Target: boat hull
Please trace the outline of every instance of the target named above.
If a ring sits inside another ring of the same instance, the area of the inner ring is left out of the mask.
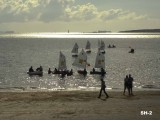
[[[78,55],[77,54],[73,54],[72,57],[78,57]]]
[[[87,75],[87,71],[81,70],[76,71],[80,74]]]
[[[36,71],[32,72],[27,72],[27,74],[31,76],[36,75],[43,76],[43,72],[41,71]]]
[[[89,54],[90,52],[91,54],[91,50],[89,50],[85,52]]]
[[[95,72],[91,71],[90,70],[90,74],[94,74],[105,75],[106,73],[106,72],[94,71]]]
[[[52,74],[58,74],[70,76],[74,74],[73,73],[72,71],[55,71],[57,72],[53,71]]]

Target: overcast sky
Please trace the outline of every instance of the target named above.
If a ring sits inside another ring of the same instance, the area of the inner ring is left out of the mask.
[[[160,28],[160,0],[0,0],[0,31],[13,30],[17,32],[64,32],[68,31],[68,29],[72,32],[88,32],[100,30],[107,30],[115,32],[120,30],[141,29],[149,29]]]

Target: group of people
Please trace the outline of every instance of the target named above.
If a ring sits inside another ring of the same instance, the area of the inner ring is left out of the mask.
[[[133,76],[132,78],[130,73],[128,76],[127,74],[124,80],[124,90],[123,95],[125,95],[126,88],[127,90],[128,88],[128,93],[129,97],[131,95],[133,95],[132,89],[133,87],[133,79],[134,81]],[[99,79],[101,80],[101,87],[100,92],[98,98],[101,98],[102,91],[103,91],[107,99],[109,96],[106,91],[105,88],[106,88],[105,81],[104,82],[103,78]]]
[[[35,70],[37,71],[41,71],[42,73],[43,69],[42,66],[39,67]],[[34,72],[34,70],[32,66],[29,68],[29,72]]]
[[[131,74],[127,75],[126,76],[124,79],[124,90],[123,94],[125,95],[126,88],[127,90],[128,88],[128,93],[129,95],[133,95],[132,91],[133,85],[133,77],[132,79]]]
[[[109,44],[108,48],[114,48],[117,47],[113,44],[112,46]]]
[[[51,72],[51,68],[48,69],[48,74],[52,74],[50,73],[55,74],[62,74],[62,77],[64,74],[64,77],[67,73],[67,76],[73,75],[73,71],[72,68],[69,72],[69,70],[58,70],[56,67],[53,72],[52,70]]]

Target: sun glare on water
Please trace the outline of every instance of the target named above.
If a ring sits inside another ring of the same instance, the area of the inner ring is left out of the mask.
[[[57,33],[53,33],[49,32],[51,33],[31,33],[15,34],[1,34],[0,37],[6,37],[21,38],[160,38],[160,34],[155,33],[150,34],[144,33],[80,33],[76,32],[70,33],[65,33],[61,32]]]

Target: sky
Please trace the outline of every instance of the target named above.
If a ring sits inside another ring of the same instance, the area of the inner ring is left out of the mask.
[[[140,29],[156,29],[160,28],[160,17],[159,13],[160,9],[160,0],[0,0],[0,31],[8,31],[12,30],[18,33],[37,32],[67,32],[68,30],[71,32],[91,32],[101,30],[116,32],[125,30]]]

